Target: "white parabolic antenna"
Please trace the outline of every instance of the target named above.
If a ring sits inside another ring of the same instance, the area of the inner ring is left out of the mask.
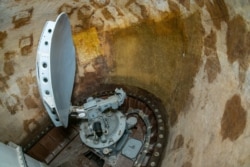
[[[71,104],[71,98],[74,82],[76,64],[75,57],[75,49],[73,43],[71,29],[69,20],[67,14],[63,13],[57,17],[55,22],[51,21],[47,21],[43,29],[43,30],[38,47],[37,54],[37,61],[36,66],[38,85],[40,94],[45,107],[49,115],[55,126],[61,126],[68,127],[68,120]]]

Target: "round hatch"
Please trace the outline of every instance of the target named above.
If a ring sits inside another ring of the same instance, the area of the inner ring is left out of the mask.
[[[68,127],[68,119],[71,106],[71,97],[73,88],[75,73],[76,64],[75,59],[75,50],[72,39],[71,28],[67,14],[61,13],[57,18],[55,22],[51,21],[47,21],[43,29],[38,47],[37,54],[37,61],[36,65],[38,86],[43,103],[49,115],[55,126],[61,126]]]

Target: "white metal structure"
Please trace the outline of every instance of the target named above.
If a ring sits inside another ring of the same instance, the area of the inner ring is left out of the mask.
[[[73,43],[70,24],[67,16],[64,12],[57,17],[55,22],[51,21],[47,21],[44,27],[40,40],[37,52],[37,76],[38,84],[43,103],[49,115],[55,126],[61,126],[68,127],[68,117],[71,105],[71,96],[73,88],[76,64],[75,59],[75,49]]]
[[[6,145],[0,142],[0,167],[49,167],[43,163],[40,162],[23,153],[22,149],[20,146],[16,145],[13,143],[9,143],[9,145]]]

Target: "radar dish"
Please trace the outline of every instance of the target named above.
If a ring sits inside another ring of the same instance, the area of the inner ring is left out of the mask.
[[[68,17],[65,13],[61,13],[57,18],[55,22],[51,21],[47,21],[43,29],[38,48],[37,53],[37,62],[36,66],[37,74],[37,78],[40,94],[42,98],[43,103],[49,115],[55,126],[61,126],[68,127],[68,119],[71,106],[71,98],[74,82],[76,64],[75,59],[75,49],[73,43],[70,23]]]

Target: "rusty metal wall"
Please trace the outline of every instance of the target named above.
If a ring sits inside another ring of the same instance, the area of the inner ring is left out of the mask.
[[[75,45],[77,50],[77,59],[78,65],[73,98],[83,94],[90,94],[102,83],[116,83],[132,85],[144,88],[161,98],[170,116],[170,137],[165,159],[166,163],[173,166],[204,166],[201,161],[208,161],[207,166],[249,166],[249,151],[245,149],[249,146],[248,137],[250,133],[248,126],[249,95],[249,18],[248,13],[249,1],[223,0],[126,0],[122,1],[108,0],[101,1],[93,0],[75,0],[71,1],[61,0],[50,1],[20,0],[1,0],[0,5],[0,134],[0,140],[4,142],[12,141],[18,144],[26,143],[50,122],[40,101],[35,76],[35,64],[37,44],[44,24],[47,20],[55,20],[58,13],[65,11],[70,17]]]

